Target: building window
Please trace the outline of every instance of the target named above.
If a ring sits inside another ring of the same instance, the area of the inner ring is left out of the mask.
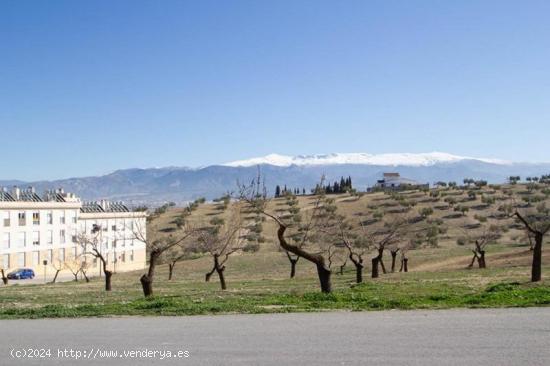
[[[33,254],[33,265],[37,266],[38,264],[39,266],[40,260],[40,255],[39,251],[34,251]]]
[[[134,261],[134,250],[130,251],[129,261],[132,262]]]
[[[53,245],[53,232],[54,231],[50,230],[47,233],[47,244],[49,245]]]
[[[72,234],[72,241],[73,243],[77,243],[78,238],[77,237],[77,233],[76,229],[73,229]]]
[[[75,211],[71,211],[70,213],[71,223],[76,224],[77,222],[76,212]]]
[[[46,220],[48,225],[52,225],[53,223],[53,215],[52,211],[48,211],[46,215]]]
[[[113,249],[117,248],[117,241],[119,240],[115,239],[114,239],[112,243],[112,247]]]
[[[134,239],[130,239],[130,246],[132,246],[133,248],[134,244]]]
[[[18,225],[21,226],[25,226],[26,224],[26,213],[24,212],[19,212],[18,215]]]
[[[40,213],[38,212],[33,212],[32,216],[33,224],[34,225],[40,225]]]
[[[65,218],[65,213],[66,212],[62,211],[59,219],[61,225],[64,225],[66,221]]]
[[[120,259],[121,257],[121,262],[124,263],[125,263],[125,258],[126,260],[125,255],[125,253],[124,252],[122,253]]]
[[[65,260],[65,248],[60,248],[59,251],[59,260],[62,262],[66,261]]]
[[[46,256],[46,261],[47,259],[48,263],[51,263],[52,261],[53,251],[51,249],[46,252],[47,253]]]
[[[18,233],[18,247],[21,248],[22,248],[26,246],[26,234],[25,232],[22,232]]]
[[[60,230],[60,244],[65,244],[66,242],[66,237],[65,230]]]
[[[26,253],[22,252],[24,253],[18,253],[18,265],[19,267],[23,267],[25,266],[26,258]]]
[[[77,254],[77,247],[73,247],[72,250],[72,254],[73,258],[75,258],[76,259],[78,255]]]
[[[3,213],[3,226],[5,227],[9,227],[11,225],[10,218],[10,213],[11,212],[7,211]]]
[[[10,233],[4,233],[3,238],[3,249],[9,249],[10,247]]]
[[[34,230],[32,239],[33,241],[33,245],[37,246],[40,245],[40,233],[39,231],[35,231]]]
[[[4,254],[3,257],[3,269],[7,269],[10,268],[10,255],[8,254]]]
[[[117,226],[116,225],[112,225],[111,229],[114,233],[117,229]]]

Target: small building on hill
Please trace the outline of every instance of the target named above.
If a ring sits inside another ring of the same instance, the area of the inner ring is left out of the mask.
[[[429,188],[429,184],[420,182],[407,178],[401,177],[399,173],[395,172],[389,172],[387,173],[383,173],[383,178],[377,181],[373,188],[369,189],[370,191],[383,190],[399,190],[419,188]]]

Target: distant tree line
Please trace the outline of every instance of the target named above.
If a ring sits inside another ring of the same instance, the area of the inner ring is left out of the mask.
[[[315,194],[320,194],[320,192],[327,194],[338,194],[345,193],[349,192],[353,190],[353,186],[351,177],[349,175],[348,178],[341,177],[340,181],[335,181],[334,183],[330,183],[330,181],[327,185],[323,185],[317,184],[316,187],[311,192]]]
[[[306,189],[304,188],[287,188],[287,185],[284,185],[284,187],[277,185],[275,189],[275,197],[281,197],[289,195],[306,195]]]

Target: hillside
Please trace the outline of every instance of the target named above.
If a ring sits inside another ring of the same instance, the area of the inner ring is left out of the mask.
[[[439,229],[435,242],[421,242],[408,252],[410,271],[444,271],[466,269],[472,258],[472,245],[460,242],[469,234],[491,226],[498,226],[501,230],[500,238],[487,247],[487,266],[502,268],[530,265],[532,256],[524,228],[514,219],[499,211],[499,207],[506,202],[511,194],[527,206],[527,201],[540,201],[529,205],[545,203],[550,206],[547,188],[542,185],[519,185],[487,186],[480,188],[471,187],[467,189],[434,189],[428,192],[414,190],[395,194],[379,193],[365,194],[359,197],[344,194],[327,196],[334,199],[339,214],[343,215],[356,226],[361,222],[366,225],[375,221],[374,217],[382,212],[387,217],[396,212],[418,218],[421,212],[428,208],[433,212],[427,217],[420,221],[418,225],[433,225]],[[263,223],[263,230],[261,234],[265,239],[258,253],[238,255],[249,257],[252,262],[256,256],[262,262],[271,260],[275,263],[282,263],[277,276],[284,278],[287,274],[289,266],[285,256],[279,248],[276,238],[276,226],[272,220],[268,219]],[[184,209],[172,208],[165,213],[152,217],[149,226],[149,234],[159,239],[171,235],[178,235],[177,218],[181,216]],[[219,203],[207,204],[198,205],[189,218],[191,222],[207,223],[214,217],[225,217],[227,211],[222,211]],[[269,204],[268,211],[284,216],[289,208],[287,199],[283,197],[272,200]],[[316,196],[296,196],[302,213],[310,209],[316,200]],[[303,260],[299,266],[304,270],[313,272],[313,266]],[[550,251],[545,251],[544,256],[544,264],[550,260]],[[205,272],[211,264],[206,261],[202,267]],[[390,261],[389,253],[386,253],[385,261]],[[370,264],[366,263],[367,271]],[[372,256],[376,255],[373,249]]]

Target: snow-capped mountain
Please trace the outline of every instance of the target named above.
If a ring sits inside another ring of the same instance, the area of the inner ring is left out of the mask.
[[[340,165],[344,164],[365,165],[402,166],[430,166],[441,163],[452,163],[467,160],[472,160],[494,164],[512,164],[503,160],[482,158],[478,158],[459,156],[441,152],[432,152],[430,153],[401,153],[379,154],[357,153],[338,153],[315,155],[306,155],[290,156],[275,154],[244,160],[235,161],[223,164],[224,166],[237,167],[247,167],[259,165],[271,165],[281,167],[288,167],[293,165],[300,166],[329,165]]]
[[[355,187],[360,190],[364,190],[381,178],[383,172],[398,172],[404,177],[427,183],[433,183],[439,181],[455,181],[460,183],[464,178],[483,179],[493,183],[503,183],[510,175],[518,175],[522,178],[550,173],[550,163],[539,164],[527,163],[513,163],[500,160],[473,158],[438,152],[421,154],[384,154],[376,155],[361,153],[300,156],[294,157],[274,154],[263,157],[192,169],[175,167],[144,169],[128,169],[116,171],[107,175],[51,181],[31,182],[0,181],[0,186],[7,186],[15,184],[22,186],[35,186],[38,191],[61,187],[87,200],[101,199],[122,200],[131,204],[159,205],[171,200],[179,204],[200,197],[212,199],[237,189],[237,182],[248,182],[257,175],[256,165],[260,165],[269,192],[273,193],[275,185],[286,185],[292,188],[303,188],[307,190],[316,185],[323,174],[328,181],[339,180],[341,176],[351,176]]]

